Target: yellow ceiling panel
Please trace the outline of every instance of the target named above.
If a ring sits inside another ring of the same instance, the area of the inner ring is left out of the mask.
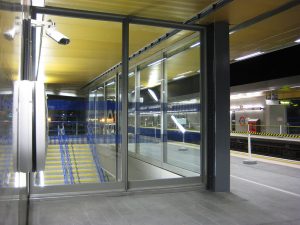
[[[69,45],[59,45],[45,34],[43,36],[41,54],[40,69],[41,73],[45,75],[47,83],[57,82],[57,79],[52,78],[53,74],[59,73],[62,77],[65,72],[69,71],[72,75],[73,79],[69,80],[70,84],[78,82],[84,84],[91,80],[95,77],[121,61],[122,42],[121,38],[122,34],[121,25],[120,23],[101,21],[88,20],[72,18],[68,18],[53,16],[47,16],[46,20],[50,19],[54,21],[58,30],[70,38],[71,41]],[[149,27],[140,29],[135,26],[130,26],[130,37],[132,41],[130,47],[130,55],[170,30],[165,28]],[[69,79],[67,75],[65,79]]]
[[[221,8],[214,13],[206,17],[198,22],[201,24],[208,24],[212,23],[216,21],[227,21],[231,25],[237,25],[248,20],[253,18],[259,15],[272,10],[279,7],[284,4],[291,0],[235,0]]]
[[[276,15],[247,28],[239,31],[230,35],[230,41],[231,59],[233,59],[243,55],[251,53],[255,51],[269,51],[293,44],[296,39],[300,37],[300,5],[289,10]]]
[[[45,74],[47,83],[68,83],[72,85],[85,85],[97,76],[121,61],[122,44],[121,39],[122,32],[120,23],[49,16],[45,19],[51,19],[56,22],[57,29],[68,36],[71,40],[70,44],[66,46],[59,45],[46,36],[43,36],[41,63],[41,70]],[[170,1],[160,0],[149,1],[143,0],[104,0],[100,1],[94,0],[46,0],[46,4],[50,6],[105,12],[178,21],[182,22],[190,18],[214,1],[188,0],[190,1],[174,0]],[[230,43],[231,59],[235,58],[256,50],[267,51],[291,44],[299,35],[300,7],[295,7],[230,35]],[[227,20],[231,26],[237,25],[289,2],[289,0],[235,0],[199,22],[203,25],[216,21]],[[165,34],[171,29],[137,25],[130,25],[130,44],[129,49],[130,55]],[[131,66],[174,44],[192,34],[190,31],[182,31],[139,56],[130,61]],[[187,55],[171,65],[169,70],[172,76],[190,68],[192,57]],[[145,80],[145,85],[150,82]]]
[[[170,20],[178,21],[182,22],[190,18],[194,15],[198,13],[213,2],[213,0],[168,0],[170,1],[161,0],[100,0],[102,1],[94,0],[46,0],[46,5],[59,7],[103,12],[119,14],[152,18]]]

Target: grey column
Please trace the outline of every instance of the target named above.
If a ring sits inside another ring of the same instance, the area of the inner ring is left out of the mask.
[[[121,147],[122,167],[122,179],[125,184],[124,188],[128,191],[128,74],[129,52],[129,25],[128,20],[125,19],[122,23],[122,73],[120,81],[121,106],[121,119],[120,123],[121,129]]]
[[[230,99],[230,84],[229,61],[229,28],[227,22],[217,22],[207,27],[206,35],[206,72],[203,76],[205,89],[204,92],[205,97],[204,108],[206,128],[204,132],[206,132],[204,138],[206,138],[205,144],[206,148],[206,160],[207,189],[218,192],[226,192],[230,191],[230,123],[229,119]]]

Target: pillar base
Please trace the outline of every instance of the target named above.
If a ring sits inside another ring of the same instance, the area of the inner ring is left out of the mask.
[[[247,160],[243,160],[243,164],[252,165],[257,164],[257,161],[256,160],[248,159]]]

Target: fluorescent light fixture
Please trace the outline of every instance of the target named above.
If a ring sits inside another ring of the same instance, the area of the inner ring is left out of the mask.
[[[134,72],[130,72],[128,75],[128,77],[132,77],[134,74]]]
[[[260,55],[264,53],[265,52],[257,51],[259,52],[255,52],[241,57],[234,59],[237,61],[239,61],[254,57]]]
[[[245,110],[261,110],[265,108],[263,107],[265,106],[261,105],[257,104],[259,105],[234,105],[230,106],[230,110],[236,110],[234,111]]]
[[[174,77],[173,80],[176,80],[181,79],[185,77],[184,75],[194,72],[193,71],[189,71],[176,75],[175,79]]]
[[[232,100],[239,99],[250,98],[262,96],[265,94],[262,92],[250,92],[248,93],[243,93],[232,95],[230,95],[230,99]]]
[[[148,67],[160,64],[160,63],[166,59],[167,58],[163,58],[161,59],[160,59],[154,62],[147,65]]]
[[[58,94],[58,95],[63,96],[75,97],[78,95],[75,93],[73,93],[60,91]]]
[[[185,128],[181,125],[175,117],[176,116],[172,115],[171,118],[181,132],[184,133],[186,132]]]
[[[173,78],[173,80],[178,80],[186,77],[183,75],[178,77]]]
[[[110,86],[116,83],[114,82],[116,81],[113,81],[108,83],[107,82],[106,86]]]
[[[152,98],[157,102],[158,102],[158,99],[154,91],[150,89],[148,89],[148,91]]]
[[[295,39],[295,43],[300,43],[300,38],[296,40]]]
[[[193,48],[200,45],[202,43],[198,42],[190,46],[190,48]]]
[[[230,35],[236,32],[234,31],[230,31],[229,34]]]

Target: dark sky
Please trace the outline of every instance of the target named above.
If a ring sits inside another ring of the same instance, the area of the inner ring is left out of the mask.
[[[257,57],[246,60],[239,62],[232,63],[230,66],[230,80],[231,86],[246,84],[256,82],[286,77],[300,75],[300,43],[298,45],[281,50],[262,55]]]

